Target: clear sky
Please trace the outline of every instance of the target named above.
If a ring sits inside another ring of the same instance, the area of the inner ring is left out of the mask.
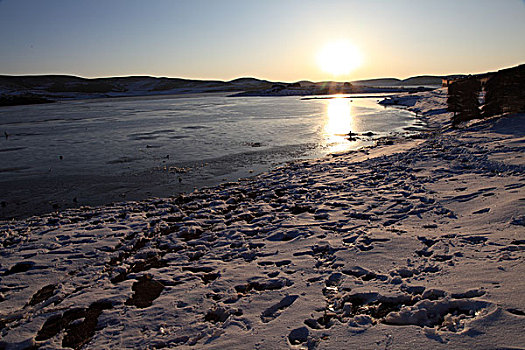
[[[0,74],[71,74],[87,77],[144,75],[227,80],[247,76],[279,81],[314,80],[351,80],[381,77],[406,77],[423,74],[477,73],[525,63],[525,0],[322,0],[18,0],[0,0]],[[340,38],[352,43],[362,55],[362,65],[347,74],[335,77],[320,68],[316,58],[324,45]]]

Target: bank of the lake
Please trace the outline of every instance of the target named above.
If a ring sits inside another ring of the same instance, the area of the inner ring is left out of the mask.
[[[412,96],[413,106],[437,128],[425,139],[400,139],[382,146],[311,160],[296,161],[250,179],[204,189],[182,196],[65,211],[2,224],[0,267],[0,316],[1,348],[61,347],[114,348],[151,348],[170,347],[211,349],[224,348],[247,349],[303,348],[316,349],[404,349],[408,348],[453,349],[521,348],[525,342],[524,247],[525,115],[504,116],[474,123],[460,130],[448,128],[450,113],[444,112],[446,90]]]
[[[22,217],[89,205],[100,205],[128,200],[141,200],[153,197],[166,197],[259,174],[287,161],[320,157],[330,153],[346,151],[372,145],[383,137],[402,137],[416,134],[424,129],[424,123],[417,120],[412,112],[390,108],[385,109],[377,103],[383,96],[340,95],[332,99],[303,100],[299,97],[260,97],[228,98],[225,93],[163,96],[71,101],[48,105],[8,107],[0,110],[0,129],[7,136],[0,138],[0,218]]]

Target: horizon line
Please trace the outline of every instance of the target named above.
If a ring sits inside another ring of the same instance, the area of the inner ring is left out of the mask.
[[[491,70],[478,72],[438,74],[426,73],[413,75],[403,78],[388,76],[351,80],[325,80],[315,81],[307,79],[301,79],[293,81],[272,80],[253,76],[240,76],[227,80],[216,79],[175,76],[164,76],[144,74],[145,75],[137,75],[133,74],[125,75],[99,76],[86,76],[64,73],[51,73],[29,74],[0,74],[0,77],[27,77],[50,76],[66,76],[92,80],[99,79],[122,78],[129,78],[133,77],[167,79],[178,79],[200,81],[229,82],[241,79],[252,79],[277,83],[295,83],[304,81],[314,83],[325,83],[330,82],[339,83],[365,81],[371,80],[394,79],[402,81],[412,78],[421,77],[443,77],[457,75],[474,75],[488,73],[518,66],[525,64],[524,62],[515,65],[502,67],[495,70]]]

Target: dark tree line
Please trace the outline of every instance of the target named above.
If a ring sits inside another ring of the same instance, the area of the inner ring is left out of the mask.
[[[484,87],[485,93],[485,101],[483,106],[480,110],[479,96],[482,86],[481,79],[486,79],[488,75],[482,76],[471,76],[454,82],[449,85],[447,102],[449,111],[454,112],[452,119],[452,124],[455,128],[459,123],[474,119],[483,118],[506,113],[520,113],[525,112],[525,65],[521,65],[516,67],[505,69],[489,75]]]
[[[482,116],[485,117],[506,113],[516,113],[525,112],[525,64],[520,66],[508,69],[502,70],[490,77],[485,86],[486,95],[485,96],[485,103],[482,110]]]
[[[481,83],[476,77],[469,77],[450,84],[448,90],[448,97],[447,102],[449,111],[454,112],[452,119],[452,125],[455,126],[462,122],[474,119],[479,118],[480,114],[480,109],[479,96],[481,88]]]

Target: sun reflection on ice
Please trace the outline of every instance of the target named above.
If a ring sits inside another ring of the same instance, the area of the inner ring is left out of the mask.
[[[324,128],[325,142],[329,149],[329,152],[334,153],[348,150],[348,146],[349,142],[347,138],[349,133],[352,129],[353,123],[353,117],[351,111],[351,100],[347,98],[339,97],[328,99],[326,118],[326,123]]]

